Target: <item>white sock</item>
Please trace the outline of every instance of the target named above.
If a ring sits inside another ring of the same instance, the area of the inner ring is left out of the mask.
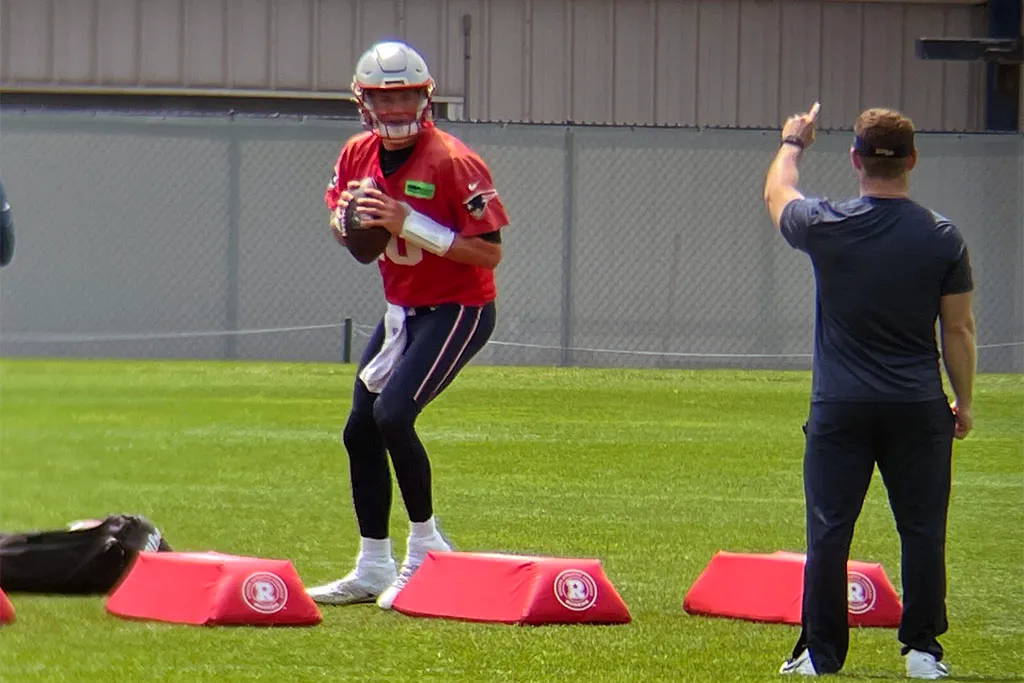
[[[421,540],[429,540],[437,535],[437,528],[435,519],[432,515],[429,519],[423,522],[410,522],[410,539]]]
[[[392,544],[390,538],[380,539],[374,539],[361,537],[360,542],[360,550],[356,562],[357,566],[376,567],[380,567],[388,564],[392,561]]]

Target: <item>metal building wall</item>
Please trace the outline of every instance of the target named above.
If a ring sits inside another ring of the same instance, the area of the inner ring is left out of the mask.
[[[471,17],[468,117],[489,120],[773,127],[786,115],[820,97],[825,127],[847,126],[861,106],[880,104],[905,108],[923,129],[972,130],[981,125],[982,86],[980,65],[915,61],[912,41],[919,36],[984,35],[984,8],[971,0],[845,2],[830,0],[2,0],[2,85],[228,88],[280,91],[346,91],[357,54],[376,40],[395,37],[411,41],[432,65],[441,95],[464,96],[463,16]]]

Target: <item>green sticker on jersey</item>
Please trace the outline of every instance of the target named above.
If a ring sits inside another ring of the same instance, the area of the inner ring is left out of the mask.
[[[435,185],[421,181],[406,180],[404,190],[407,196],[423,199],[433,199],[435,192]]]

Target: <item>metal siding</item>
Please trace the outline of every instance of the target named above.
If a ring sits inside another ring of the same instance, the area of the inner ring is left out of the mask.
[[[479,118],[480,110],[479,86],[481,73],[486,57],[482,52],[480,3],[469,0],[449,0],[436,9],[440,11],[438,28],[440,56],[430,67],[435,70],[434,77],[438,85],[438,94],[464,94],[465,85],[464,44],[462,25],[462,16],[467,13],[470,17],[470,49],[471,53],[469,95],[466,105],[467,115],[472,118]]]
[[[903,45],[903,8],[880,5],[865,5],[862,14],[861,94],[859,108],[879,106],[901,109]]]
[[[313,63],[314,57],[312,36],[315,35],[314,12],[315,0],[282,0],[275,3],[272,9],[271,24],[272,86],[281,89],[307,90],[313,87]]]
[[[777,119],[780,110],[779,95],[781,87],[780,30],[781,2],[776,1],[770,2],[743,3],[740,7],[739,48],[738,109],[737,123],[741,126],[758,126],[769,120]]]
[[[923,62],[913,56],[915,37],[985,35],[983,7],[936,4],[766,0],[6,0],[3,4],[2,69],[4,83],[50,83],[76,85],[150,85],[347,92],[357,57],[373,41],[392,38],[408,39],[431,64],[440,96],[464,96],[463,14],[472,18],[468,116],[473,119],[775,127],[789,114],[821,99],[823,127],[847,127],[864,105],[901,106],[924,129],[971,130],[981,125],[983,72],[980,64]]]
[[[377,42],[395,39],[400,37],[399,25],[398,4],[397,0],[379,0],[375,2],[364,0],[357,3],[358,9],[358,19],[356,23],[359,29],[354,43],[358,46],[368,46]],[[357,50],[357,58],[361,50]]]
[[[708,0],[700,2],[698,17],[699,36],[698,43],[697,115],[695,123],[701,126],[737,126],[738,92],[742,85],[738,80],[739,30],[740,0]]]
[[[231,87],[252,88],[271,87],[270,78],[270,54],[272,46],[270,39],[270,0],[246,0],[244,4],[228,2],[227,31],[228,81]]]
[[[184,43],[184,84],[190,86],[226,86],[229,80],[225,62],[226,47],[225,42],[226,0],[185,0],[183,17]]]
[[[446,93],[447,83],[440,85],[445,79],[443,72],[444,62],[441,57],[444,52],[442,35],[444,31],[445,13],[438,8],[437,0],[406,0],[404,7],[404,28],[403,39],[408,41],[420,53],[430,66],[440,91]],[[359,52],[368,47],[360,43]],[[339,64],[338,68],[347,68],[347,64]]]
[[[527,114],[530,120],[544,122],[563,121],[570,106],[572,90],[571,75],[573,68],[570,50],[573,34],[570,10],[567,0],[528,0],[531,12],[530,35],[531,46],[529,70],[529,108]]]
[[[980,63],[958,62],[943,62],[945,86],[944,91],[943,124],[944,130],[971,130],[984,126],[983,113],[984,66]],[[982,25],[983,14],[967,8],[952,7],[946,9],[945,35],[952,36],[987,35],[987,27]]]
[[[612,21],[614,61],[612,104],[613,108],[611,120],[622,123],[652,123],[655,119],[654,103],[655,79],[655,41],[651,39],[654,32],[657,3],[652,0],[612,0]]]
[[[97,0],[96,9],[96,46],[97,66],[96,81],[102,84],[133,85],[138,82],[137,68],[139,63],[138,44],[137,4],[134,0]]]
[[[358,31],[354,19],[359,4],[357,0],[317,0],[317,31],[314,39],[317,45],[317,78],[315,89],[325,91],[347,91],[351,83],[353,71],[360,52],[357,36]]]
[[[7,0],[7,14],[3,33],[5,77],[15,80],[38,81],[51,81],[53,70],[51,46],[54,40],[50,18],[52,11],[49,0]]]
[[[824,128],[848,126],[851,114],[861,107],[862,31],[862,7],[858,5],[848,5],[825,3],[822,8],[822,34],[820,93],[820,99],[822,103],[821,124]],[[842,40],[833,37],[842,35]],[[802,111],[808,105],[802,105]]]
[[[902,98],[901,107],[914,122],[917,128],[923,130],[940,130],[943,126],[943,108],[945,84],[943,62],[916,59],[914,55],[914,42],[916,38],[942,35],[945,23],[945,16],[942,8],[927,6],[906,7],[904,19],[901,90]]]
[[[699,2],[693,0],[685,2],[660,0],[656,4],[657,23],[655,37],[657,48],[655,73],[656,101],[655,122],[660,124],[687,123],[691,124],[697,120],[697,89],[699,32],[698,27]]]
[[[774,113],[774,125],[780,125],[784,114],[805,110],[814,102],[824,97],[822,75],[824,70],[823,63],[823,9],[820,3],[803,3],[783,2],[781,9],[781,45],[778,70],[780,75],[779,110]],[[822,111],[823,124],[827,112]],[[767,122],[761,121],[762,126]]]
[[[486,28],[481,27],[481,31],[485,31],[490,58],[474,61],[480,71],[486,90],[486,104],[482,114],[490,119],[521,120],[527,115],[524,109],[527,71],[524,67],[521,55],[526,51],[528,26],[525,20],[525,3],[514,0],[498,1],[490,4]]]
[[[616,85],[612,79],[614,68],[614,29],[612,19],[614,0],[601,0],[590,3],[572,2],[572,102],[568,117],[575,121],[586,122],[604,122],[613,120],[613,95]]]
[[[140,52],[139,78],[141,83],[147,85],[178,85],[183,78],[184,51],[183,0],[166,0],[162,2],[140,2],[139,7],[140,16],[139,20],[140,44],[143,48]]]
[[[60,82],[90,82],[96,79],[96,64],[95,41],[97,13],[95,2],[88,0],[54,0],[52,61],[53,59],[53,79]],[[38,3],[42,7],[46,3]]]

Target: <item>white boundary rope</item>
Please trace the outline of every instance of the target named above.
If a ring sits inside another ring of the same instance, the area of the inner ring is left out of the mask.
[[[344,323],[235,330],[214,330],[154,333],[113,333],[109,334],[89,333],[0,333],[0,342],[20,344],[47,344],[113,342],[124,341],[147,341],[238,336],[313,331],[344,328]],[[761,354],[652,351],[601,348],[567,347],[493,340],[488,342],[489,346],[588,353],[687,358],[778,359],[812,358],[811,354]],[[1024,341],[977,345],[978,350],[1024,346]],[[354,333],[364,338],[369,337],[376,326],[354,323],[352,327]]]

